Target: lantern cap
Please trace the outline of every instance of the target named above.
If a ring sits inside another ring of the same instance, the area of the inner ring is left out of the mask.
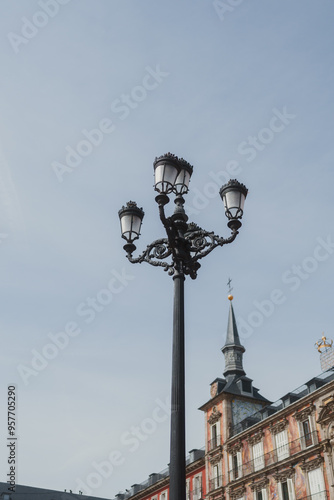
[[[144,217],[144,213],[143,208],[139,208],[137,205],[137,203],[133,201],[128,201],[130,202],[127,202],[126,206],[122,206],[122,207],[118,212],[119,217],[120,217],[125,213],[134,213],[140,217],[141,219]]]
[[[177,163],[181,169],[183,168],[187,170],[190,174],[193,172],[193,166],[188,162],[182,158],[180,158],[174,154],[169,152],[165,154],[155,158],[153,165],[155,166],[158,163],[162,161],[167,161],[165,160],[172,162]]]
[[[234,190],[238,190],[243,193],[246,198],[248,191],[248,190],[245,185],[241,183],[238,180],[234,179],[230,179],[227,183],[220,188],[220,193],[222,196],[224,192],[227,191]]]

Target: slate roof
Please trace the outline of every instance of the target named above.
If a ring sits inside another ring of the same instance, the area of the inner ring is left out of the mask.
[[[0,499],[2,500],[7,497],[4,495],[9,495],[9,500],[110,500],[105,498],[88,496],[74,493],[65,492],[57,491],[46,489],[27,486],[21,485],[16,485],[15,493],[8,491],[8,484],[6,483],[0,482]]]

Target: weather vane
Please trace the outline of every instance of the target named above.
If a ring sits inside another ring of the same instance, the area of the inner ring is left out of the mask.
[[[230,295],[233,289],[233,287],[231,287],[231,284],[232,280],[233,279],[229,278],[227,284],[228,288],[228,292]]]

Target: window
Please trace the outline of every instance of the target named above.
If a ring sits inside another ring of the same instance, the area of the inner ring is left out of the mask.
[[[162,492],[160,496],[160,500],[167,500],[168,496],[167,498],[167,491],[163,491],[165,492]]]
[[[296,413],[296,418],[298,421],[299,432],[301,440],[301,449],[305,449],[313,445],[317,444],[318,440],[315,425],[315,419],[313,414],[308,415],[303,418],[302,414],[300,417]]]
[[[278,486],[279,500],[295,500],[295,492],[293,480],[290,478],[288,478],[283,481],[279,483],[278,482]]]
[[[277,456],[277,460],[281,460],[288,457],[289,455],[289,448],[287,431],[283,429],[283,431],[276,434],[275,436],[276,448]]]
[[[308,447],[312,445],[312,437],[309,420],[306,420],[302,422],[302,426],[304,441],[305,447]]]
[[[267,500],[267,493],[266,488],[264,488],[254,491],[254,500]]]
[[[219,471],[219,467],[218,465],[214,465],[213,467],[212,474],[212,488],[210,489],[215,489],[221,486],[220,482]]]
[[[229,456],[229,461],[230,477],[231,481],[241,477],[242,475],[242,453],[239,451]]]
[[[220,429],[219,422],[214,423],[216,424],[211,425],[211,439],[210,443],[209,450],[213,449],[218,446],[220,445]]]
[[[327,499],[327,495],[325,490],[325,486],[323,474],[321,467],[313,470],[308,473],[308,477],[310,492],[312,499],[313,500],[325,500]]]
[[[198,475],[197,477],[196,475],[193,481],[193,500],[200,500],[202,497],[202,479],[201,475]]]
[[[261,440],[260,442],[254,445],[253,445],[252,449],[253,457],[254,471],[258,471],[264,467],[264,463],[263,444]],[[264,500],[266,499],[261,499]]]

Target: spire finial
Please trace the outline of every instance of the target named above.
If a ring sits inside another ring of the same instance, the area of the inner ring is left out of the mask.
[[[233,287],[231,287],[231,284],[232,280],[233,279],[229,278],[227,283],[228,289],[228,294],[229,292],[228,299],[228,300],[232,301],[233,299],[233,295],[231,293],[233,289]]]

